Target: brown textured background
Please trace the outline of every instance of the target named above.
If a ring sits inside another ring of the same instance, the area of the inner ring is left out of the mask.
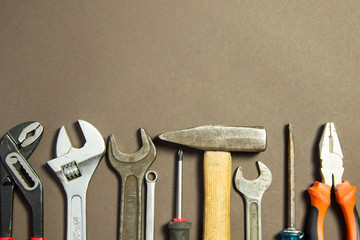
[[[57,180],[45,163],[54,157],[54,150],[57,133],[61,125],[65,125],[75,146],[82,146],[74,127],[77,119],[84,119],[93,124],[106,139],[110,134],[115,134],[120,149],[127,153],[139,149],[138,129],[143,126],[153,138],[160,133],[204,124],[243,125],[265,126],[268,133],[268,148],[263,154],[233,154],[233,171],[241,165],[247,178],[257,178],[255,162],[261,159],[273,172],[273,183],[263,196],[263,239],[278,239],[278,233],[286,227],[285,203],[286,179],[286,124],[293,121],[295,133],[297,205],[297,227],[305,231],[310,202],[306,190],[316,180],[320,180],[318,153],[317,147],[323,123],[330,121],[335,122],[343,147],[345,171],[344,177],[354,185],[360,185],[359,167],[360,143],[359,105],[360,45],[360,3],[356,1],[206,1],[187,0],[181,1],[86,1],[0,1],[0,77],[1,85],[0,132],[2,136],[16,124],[30,120],[40,121],[46,129],[42,141],[29,160],[43,180],[45,208],[45,236],[50,240],[65,239],[65,196]],[[88,190],[87,207],[87,227],[88,239],[116,239],[119,189],[118,180],[104,157],[93,177]],[[174,215],[175,188],[174,183],[176,146],[157,143],[158,156],[151,169],[157,171],[159,176],[156,195],[156,239],[168,239],[166,225]],[[186,149],[184,157],[184,215],[192,224],[191,239],[201,239],[203,187],[202,174],[202,152]],[[328,211],[325,222],[325,239],[345,239],[345,224],[339,207],[334,203]],[[233,187],[231,201],[231,227],[232,239],[244,239],[244,211],[242,199]],[[17,239],[29,239],[29,214],[16,193],[14,212],[14,234]]]

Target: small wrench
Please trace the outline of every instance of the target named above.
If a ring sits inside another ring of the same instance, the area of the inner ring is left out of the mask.
[[[86,141],[83,147],[79,149],[72,147],[71,143],[63,125],[58,134],[56,149],[56,158],[47,162],[47,163],[56,174],[63,186],[67,196],[67,240],[86,240],[86,193],[89,182],[94,172],[105,152],[105,142],[102,136],[96,128],[86,121],[78,120],[81,129]]]
[[[111,134],[108,146],[108,157],[111,164],[121,177],[121,199],[119,231],[119,240],[141,240],[142,221],[142,187],[145,173],[156,158],[156,148],[152,141],[150,136],[146,133],[144,129],[140,130],[143,145],[141,149],[134,153],[127,154],[120,152],[116,144],[114,136]]]
[[[155,186],[157,179],[157,173],[154,171],[150,171],[146,173],[145,177],[147,188],[147,192],[146,213],[146,228],[145,239],[148,240],[154,240],[154,222],[155,202]],[[153,175],[153,179],[151,180],[148,175]]]
[[[246,240],[262,240],[261,215],[261,200],[263,195],[266,190],[270,185],[272,180],[272,175],[270,171],[262,162],[258,161],[257,163],[260,171],[260,175],[257,179],[253,180],[247,180],[243,177],[243,173],[241,167],[238,168],[235,175],[235,185],[236,187],[243,197],[245,201],[246,215]]]

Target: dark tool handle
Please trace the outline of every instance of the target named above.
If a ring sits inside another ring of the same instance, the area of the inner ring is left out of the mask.
[[[170,240],[189,240],[189,231],[191,227],[191,223],[187,222],[176,222],[172,221],[170,222],[169,222],[168,226],[170,233]]]
[[[325,216],[327,209],[331,202],[330,198],[331,188],[330,186],[320,182],[315,182],[315,184],[307,190],[311,199],[311,208],[309,220],[308,225],[308,232],[309,230],[308,239],[311,240],[324,240],[324,234],[323,229]]]
[[[141,240],[141,215],[142,217],[141,208],[142,205],[141,200],[141,191],[142,181],[133,175],[131,175],[123,179],[122,178],[121,200],[121,206],[120,229],[120,240]]]
[[[356,207],[355,202],[355,198],[357,189],[356,187],[351,185],[348,181],[343,181],[343,183],[337,185],[337,188],[335,193],[336,199],[338,203],[341,207],[345,220],[347,228],[347,239],[350,240],[358,240],[360,239],[359,230],[359,222],[360,222],[358,213]]]

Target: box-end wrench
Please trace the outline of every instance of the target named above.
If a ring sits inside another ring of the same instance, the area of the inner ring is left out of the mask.
[[[146,133],[144,129],[140,130],[143,145],[141,149],[134,153],[127,154],[120,152],[116,144],[114,136],[111,134],[108,145],[108,156],[110,163],[119,175],[121,179],[121,192],[119,234],[119,240],[141,240],[142,231],[142,187],[145,174],[147,170],[156,158],[156,148],[152,141],[150,136]]]
[[[235,175],[235,185],[236,187],[243,197],[245,201],[246,215],[246,240],[262,240],[261,214],[261,200],[263,195],[266,190],[270,185],[272,180],[272,175],[270,171],[262,162],[258,161],[258,166],[260,171],[260,175],[257,179],[253,180],[247,180],[243,177],[243,173],[241,167],[238,168]]]
[[[158,176],[157,178],[157,173],[154,171],[150,171],[146,173],[145,178],[146,183],[147,187],[147,191],[146,212],[146,225],[145,229],[146,229],[145,235],[145,239],[148,240],[154,240],[154,230],[155,204],[155,186]]]
[[[57,140],[56,151],[56,158],[47,162],[47,163],[56,174],[63,186],[67,196],[67,240],[86,240],[86,193],[89,182],[94,172],[105,152],[105,143],[103,137],[96,128],[86,121],[80,120],[78,122],[86,141],[83,147],[79,149],[72,147],[71,143],[64,127],[61,127]]]

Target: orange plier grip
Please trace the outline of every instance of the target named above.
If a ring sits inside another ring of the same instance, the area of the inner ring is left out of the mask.
[[[311,199],[311,205],[312,205],[308,224],[309,236],[309,240],[324,240],[324,231],[323,233],[325,215],[331,201],[330,198],[331,191],[331,187],[323,183],[319,182],[315,182],[315,184],[307,190]],[[351,185],[348,181],[343,181],[343,183],[337,185],[337,190],[335,193],[336,199],[338,203],[341,207],[345,220],[347,227],[347,240],[360,240],[360,229],[359,225],[360,221],[356,208],[355,203],[356,187]]]
[[[357,188],[356,187],[351,185],[348,181],[343,181],[341,184],[337,185],[337,190],[335,193],[337,203],[339,204],[342,210],[345,220],[347,228],[347,239],[350,240],[358,240],[360,239],[359,222],[360,222],[358,213],[356,207],[355,202],[355,198],[357,190]]]
[[[323,183],[316,181],[312,187],[308,188],[308,192],[310,196],[311,202],[311,208],[309,220],[308,224],[309,240],[324,240],[324,234],[323,230],[325,215],[328,208],[331,202],[330,196],[331,194],[331,187]]]

